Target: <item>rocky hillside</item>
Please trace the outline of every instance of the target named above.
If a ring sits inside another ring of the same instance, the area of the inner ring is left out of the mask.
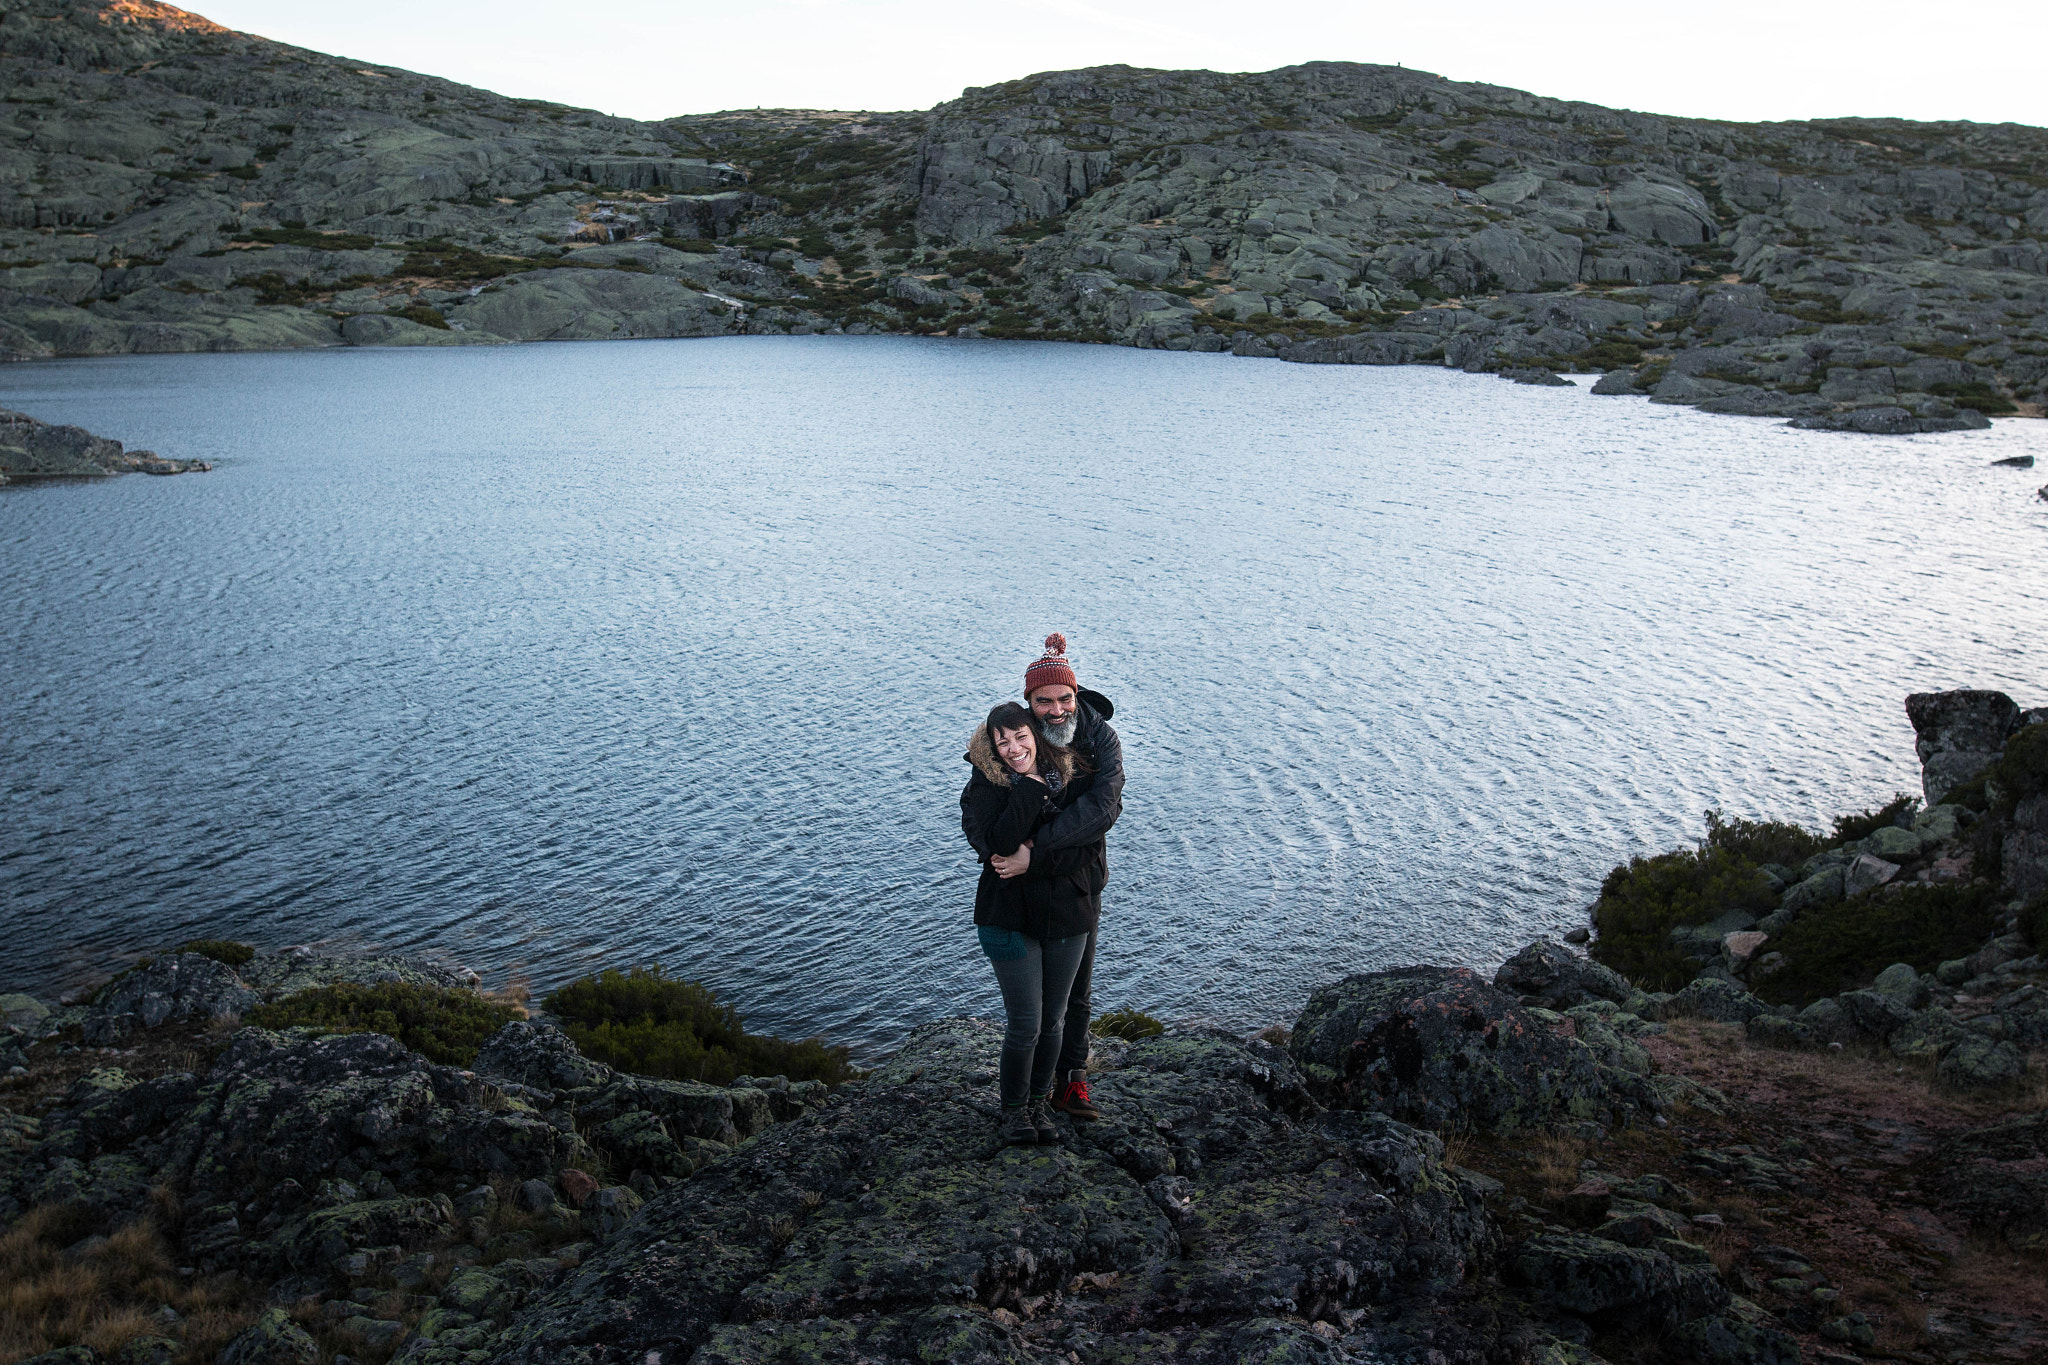
[[[1248,76],[1109,68],[1046,74],[980,90],[921,114],[758,111],[638,123],[290,48],[145,0],[1,0],[0,353],[17,358],[144,351],[837,331],[1090,340],[1332,363],[1430,363],[1472,370],[1605,370],[1599,391],[1876,432],[1984,425],[1985,413],[2041,413],[2048,370],[2048,132],[2030,127],[1854,121],[1751,125],[1659,118],[1385,67],[1319,63]]]

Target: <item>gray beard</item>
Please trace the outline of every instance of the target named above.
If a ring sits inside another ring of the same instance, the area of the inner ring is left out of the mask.
[[[1066,721],[1058,725],[1047,723],[1044,727],[1047,738],[1052,742],[1064,748],[1071,745],[1077,733],[1079,715],[1077,710],[1068,717]]]

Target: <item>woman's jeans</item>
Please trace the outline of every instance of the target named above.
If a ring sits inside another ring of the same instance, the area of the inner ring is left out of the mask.
[[[1011,933],[1001,947],[988,945],[985,933],[984,944],[1002,992],[1008,1023],[1000,1055],[999,1086],[1003,1106],[1020,1106],[1033,1096],[1045,1096],[1051,1089],[1059,1057],[1068,996],[1088,942],[1088,934],[1042,941]]]

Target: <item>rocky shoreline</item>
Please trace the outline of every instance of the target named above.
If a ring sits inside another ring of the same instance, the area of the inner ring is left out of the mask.
[[[212,469],[210,462],[193,459],[181,460],[165,458],[150,450],[125,450],[120,442],[95,435],[80,427],[48,424],[17,411],[0,408],[0,485],[26,479],[93,478],[131,472],[166,475]]]
[[[198,944],[151,959],[73,1005],[0,995],[8,1030],[0,1049],[0,1268],[36,1286],[106,1272],[98,1315],[8,1312],[0,1356],[66,1365],[570,1362],[1382,1362],[1744,1362],[2029,1360],[2048,1349],[2048,1294],[2021,1261],[2048,1252],[2048,1142],[2038,1050],[2048,1043],[2048,967],[2037,951],[2048,859],[2048,773],[2028,766],[2047,717],[1983,691],[1912,699],[1931,807],[1913,807],[1791,872],[1762,924],[1679,925],[1670,936],[1698,973],[1677,991],[1649,991],[1562,943],[1531,943],[1493,974],[1433,965],[1351,975],[1314,991],[1296,1020],[1245,1037],[1201,1026],[1093,1040],[1101,1124],[1062,1124],[1058,1146],[1004,1149],[994,1143],[996,1024],[963,1018],[922,1025],[877,1071],[841,1086],[742,1076],[728,1086],[648,1078],[591,1060],[547,1018],[511,1019],[448,1065],[381,1033],[250,1026],[240,1019],[343,982],[476,1002],[474,974],[411,960]],[[1958,880],[1998,899],[1992,936],[1966,956],[1920,969],[1903,962],[1799,1009],[1766,1003],[1765,947],[1841,895],[1867,907]]]
[[[1747,125],[1620,111],[1402,69],[1321,61],[1255,75],[1104,67],[1027,76],[918,112],[742,111],[642,122],[480,90],[394,68],[374,68],[246,35],[168,6],[20,0],[0,32],[12,132],[0,229],[0,360],[142,352],[777,334],[897,334],[1083,341],[1336,364],[1434,364],[1476,373],[1602,373],[1596,392],[1872,434],[1984,428],[1995,415],[2041,416],[2048,393],[2048,132],[2033,127],[1854,119]]]

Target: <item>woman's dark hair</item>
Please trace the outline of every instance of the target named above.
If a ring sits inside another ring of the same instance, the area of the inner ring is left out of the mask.
[[[985,730],[992,752],[996,734],[999,730],[1030,729],[1035,739],[1040,771],[1055,767],[1065,779],[1078,773],[1093,771],[1078,749],[1056,744],[1047,735],[1043,724],[1029,707],[1014,701],[1005,701],[992,709],[985,723]]]

